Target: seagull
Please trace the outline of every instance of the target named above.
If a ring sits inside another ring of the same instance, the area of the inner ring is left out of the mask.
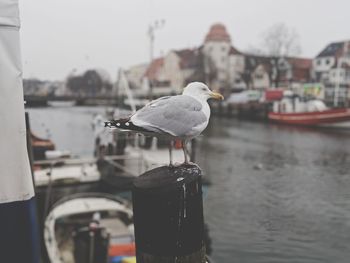
[[[211,98],[221,100],[225,99],[221,94],[211,91],[205,83],[197,82],[192,82],[185,87],[181,95],[169,96],[162,97],[149,103],[129,117],[105,122],[105,127],[116,128],[125,131],[131,131],[143,134],[147,136],[162,137],[164,136],[170,140],[169,151],[170,162],[168,166],[173,166],[172,159],[172,153],[173,141],[178,139],[182,141],[182,147],[184,154],[184,164],[191,164],[187,158],[186,143],[190,140],[199,135],[204,131],[208,124],[210,116],[210,108],[207,100]]]

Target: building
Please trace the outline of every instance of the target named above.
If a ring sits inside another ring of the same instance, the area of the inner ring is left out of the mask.
[[[213,89],[225,89],[226,93],[232,89],[239,89],[245,87],[241,82],[241,76],[245,68],[244,59],[244,55],[232,45],[231,38],[223,24],[218,23],[211,26],[205,38],[202,50],[204,57],[204,68],[206,75],[210,75],[212,73],[214,77],[208,81],[211,85]]]
[[[314,81],[323,83],[325,86],[325,99],[327,104],[336,106],[345,104],[349,101],[350,97],[350,91],[349,93],[350,85],[350,40],[346,41],[329,43],[316,57],[313,61],[313,79]]]
[[[245,71],[243,79],[248,89],[264,90],[272,87],[279,88],[279,87],[286,88],[295,88],[310,81],[311,76],[312,60],[307,58],[287,57],[274,57],[250,55],[245,55]]]
[[[131,89],[134,89],[141,86],[143,78],[148,67],[148,64],[144,63],[145,64],[142,64],[130,67],[125,73],[128,80],[129,80],[129,84]]]
[[[133,67],[129,69],[127,78],[132,85],[137,84],[141,88],[142,78],[148,78],[150,85],[152,95],[157,96],[181,93],[183,87],[188,83],[192,81],[201,81],[207,83],[212,89],[219,90],[225,95],[229,95],[233,92],[238,92],[247,89],[252,89],[263,90],[272,87],[290,87],[305,83],[310,81],[311,74],[312,60],[303,58],[283,57],[281,58],[248,54],[239,51],[232,43],[232,39],[225,26],[220,23],[213,24],[204,38],[203,44],[196,48],[191,49],[171,50],[165,56],[154,59],[144,71],[142,77],[140,67]]]
[[[163,57],[154,59],[145,72],[143,78],[147,78],[149,81],[152,95],[157,97],[162,95],[177,94],[181,93],[184,86],[189,82],[196,80],[204,81],[203,77],[200,73],[202,65],[201,58],[201,54],[199,49],[185,49],[181,50],[174,50],[169,52]]]
[[[350,65],[350,41],[344,41],[342,42],[337,42],[331,43],[324,48],[316,57],[313,61],[313,69],[314,77],[313,75],[315,81],[328,82],[336,82],[338,77],[334,69],[340,68],[339,69],[343,68],[343,70],[339,70],[339,74],[346,69],[347,65]],[[347,75],[340,74],[340,81],[346,82]]]

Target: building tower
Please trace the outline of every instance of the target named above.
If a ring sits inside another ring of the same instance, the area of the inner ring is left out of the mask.
[[[227,86],[229,79],[229,54],[231,50],[231,38],[227,31],[225,26],[220,23],[216,23],[210,27],[210,29],[205,38],[203,48],[203,52],[205,56],[205,70],[207,74],[213,74],[213,70],[215,73],[215,79],[211,84],[212,88],[216,88],[220,87]]]

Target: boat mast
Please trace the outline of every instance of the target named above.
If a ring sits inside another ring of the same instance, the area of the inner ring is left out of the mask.
[[[149,67],[151,66],[154,59],[154,50],[155,34],[155,30],[161,29],[164,25],[166,20],[162,19],[161,20],[157,20],[150,24],[148,28],[148,35],[150,44],[149,57],[150,58]],[[152,90],[153,92],[153,87],[152,83],[151,83],[149,91],[149,99],[152,100],[153,95]]]

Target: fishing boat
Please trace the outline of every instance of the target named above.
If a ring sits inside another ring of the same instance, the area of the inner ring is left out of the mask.
[[[122,191],[130,190],[132,186],[132,181],[136,178],[137,174],[133,174],[123,171],[124,167],[119,163],[123,161],[124,156],[106,156],[103,160],[94,158],[76,158],[35,161],[33,169],[37,203],[40,219],[42,221],[54,203],[61,199],[62,197],[76,193],[89,192],[100,192],[110,194],[116,194]]]
[[[125,200],[107,194],[95,193],[86,193],[82,194],[77,194],[63,198],[54,205],[45,220],[44,235],[44,241],[48,259],[50,263],[69,263],[92,262],[111,262],[115,263],[128,262],[136,262],[135,253],[133,218],[133,214],[128,204]]]
[[[30,133],[31,146],[33,153],[33,157],[35,161],[40,160],[48,160],[62,158],[68,158],[71,156],[71,152],[67,150],[57,150],[54,143],[49,139],[45,139],[37,136],[31,130]]]
[[[48,139],[44,139],[37,136],[30,131],[30,136],[32,147],[34,160],[41,160],[46,159],[46,155],[45,155],[47,151],[55,151],[55,145],[52,141]]]
[[[58,166],[53,163],[49,165],[49,162],[36,162],[34,168],[35,187],[39,187],[48,186],[53,181],[56,185],[60,184],[74,183],[81,184],[95,181],[100,179],[100,175],[96,164],[93,159],[89,162],[88,160],[84,161],[84,159],[74,163],[74,159],[70,160],[62,160],[58,160]],[[39,165],[37,165],[42,163],[43,167]]]
[[[329,127],[335,127],[350,128],[350,109],[346,108],[332,108],[334,109],[327,108],[323,101],[317,99],[305,100],[299,96],[287,91],[282,99],[273,103],[273,111],[268,114],[269,120],[276,123],[293,125],[306,126]]]
[[[76,105],[76,101],[72,100],[64,101],[60,101],[50,100],[47,102],[48,106],[55,107],[61,107],[65,108],[68,107],[72,107]]]

